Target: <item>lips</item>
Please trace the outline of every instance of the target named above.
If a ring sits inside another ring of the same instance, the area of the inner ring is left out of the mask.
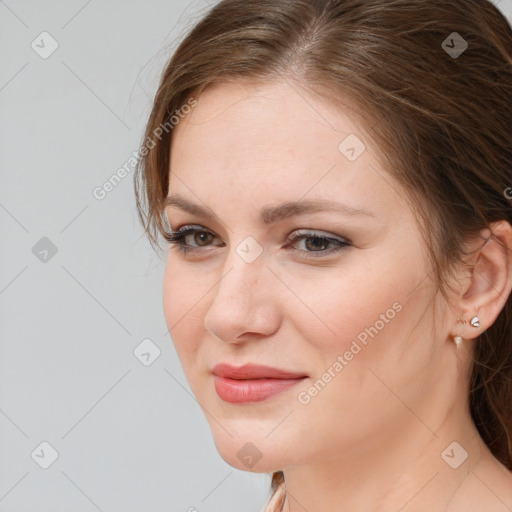
[[[228,364],[218,364],[212,369],[212,373],[220,377],[228,378],[237,380],[258,379],[294,379],[308,376],[303,373],[298,373],[260,365],[248,364],[239,367],[235,367]]]
[[[220,398],[229,403],[242,403],[259,402],[284,391],[297,384],[308,376],[304,374],[261,365],[247,364],[240,367],[236,367],[226,364],[218,364],[212,370],[214,381],[216,391]]]

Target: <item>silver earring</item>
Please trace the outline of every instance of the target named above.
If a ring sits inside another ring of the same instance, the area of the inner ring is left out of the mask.
[[[480,321],[478,317],[479,316],[474,316],[470,321],[471,326],[478,328],[480,325]]]
[[[460,336],[455,336],[454,339],[454,341],[458,349],[461,346],[462,342],[462,337]]]

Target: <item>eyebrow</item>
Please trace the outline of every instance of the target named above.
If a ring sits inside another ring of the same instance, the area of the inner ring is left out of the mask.
[[[350,216],[366,216],[375,217],[375,214],[370,211],[363,209],[353,208],[343,204],[326,200],[312,200],[306,201],[286,202],[276,206],[268,206],[261,209],[260,216],[261,222],[266,225],[271,225],[283,220],[305,214],[327,211],[335,212]],[[215,216],[210,210],[200,205],[191,202],[179,194],[166,197],[163,206],[164,210],[168,207],[175,207],[194,215],[207,219],[213,219]]]

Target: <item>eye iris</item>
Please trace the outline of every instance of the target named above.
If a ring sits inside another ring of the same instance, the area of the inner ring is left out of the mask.
[[[194,234],[194,242],[198,244],[198,245],[202,245],[201,242],[205,242],[204,243],[203,245],[207,245],[209,241],[208,238],[210,234],[205,232],[198,232]]]
[[[328,240],[325,239],[317,236],[314,236],[307,238],[305,242],[308,249],[319,250],[323,250],[325,249],[325,245],[328,244]],[[316,243],[308,243],[312,240],[316,240]]]

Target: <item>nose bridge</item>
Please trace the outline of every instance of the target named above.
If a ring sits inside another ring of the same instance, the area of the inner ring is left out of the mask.
[[[221,297],[223,299],[225,294],[228,299],[233,295],[239,295],[239,302],[244,302],[244,299],[251,298],[257,294],[259,286],[264,274],[269,272],[265,265],[263,254],[263,247],[258,255],[254,242],[248,242],[244,240],[232,248],[226,258],[224,267],[223,276],[219,283],[216,298]]]
[[[260,245],[256,245],[253,240],[244,240],[231,248],[225,260],[221,277],[217,283],[214,298],[205,317],[205,327],[217,337],[227,341],[234,341],[239,336],[247,332],[256,333],[271,333],[276,328],[273,324],[277,316],[269,311],[275,306],[270,299],[270,280],[275,278],[266,266],[263,249]]]

